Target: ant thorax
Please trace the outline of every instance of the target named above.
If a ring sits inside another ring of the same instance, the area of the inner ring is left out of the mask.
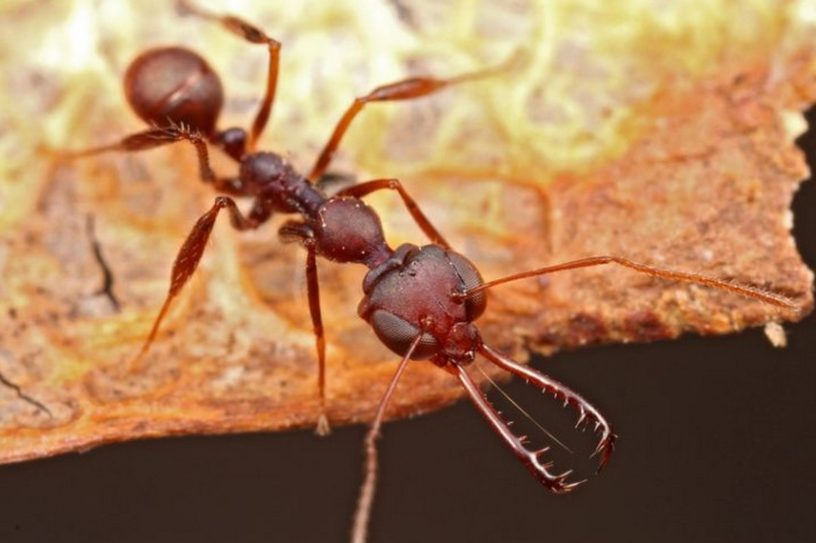
[[[240,164],[239,177],[245,194],[253,196],[264,201],[272,211],[283,213],[313,213],[325,200],[325,196],[306,181],[304,177],[297,173],[288,161],[276,153],[272,152],[260,152],[250,154],[244,157]]]

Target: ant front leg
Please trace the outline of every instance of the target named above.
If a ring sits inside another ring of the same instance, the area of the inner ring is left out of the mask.
[[[307,285],[308,302],[315,340],[318,362],[318,389],[320,412],[315,432],[319,435],[324,436],[330,433],[330,426],[327,415],[325,387],[326,347],[320,300],[319,285],[316,262],[316,249],[313,231],[303,223],[295,221],[288,221],[279,229],[279,234],[284,241],[300,241],[307,251],[305,270]]]
[[[258,139],[265,127],[271,114],[271,109],[275,98],[278,76],[281,43],[268,36],[261,30],[255,26],[237,17],[229,15],[219,15],[196,6],[187,0],[178,0],[178,6],[182,12],[191,14],[220,24],[227,30],[251,43],[266,45],[269,52],[269,59],[267,75],[267,84],[265,94],[251,128],[249,138],[242,153],[253,152]],[[231,149],[238,140],[238,133],[232,129],[221,133],[220,137],[227,153],[236,158],[233,154],[239,152]],[[244,147],[242,141],[240,146]]]
[[[338,122],[330,138],[319,155],[307,179],[314,182],[326,171],[343,137],[353,120],[362,110],[366,104],[373,102],[400,101],[410,100],[430,95],[453,85],[491,76],[506,68],[507,64],[501,66],[463,74],[459,76],[446,79],[441,79],[430,77],[415,77],[380,86],[364,96],[357,97]]]
[[[238,230],[254,229],[267,220],[272,213],[264,206],[256,203],[248,217],[244,217],[233,200],[225,196],[218,196],[211,209],[198,219],[178,253],[172,269],[170,286],[162,307],[140,352],[131,364],[131,369],[135,371],[139,369],[141,361],[149,349],[156,337],[162,322],[173,300],[183,288],[198,266],[220,211],[224,209],[229,210],[232,227]]]
[[[396,190],[400,196],[409,212],[415,221],[432,243],[439,245],[447,249],[451,248],[444,238],[421,210],[416,202],[407,192],[398,179],[390,178],[373,180],[349,187],[336,193],[334,197],[351,197],[360,198],[373,192],[385,189]]]

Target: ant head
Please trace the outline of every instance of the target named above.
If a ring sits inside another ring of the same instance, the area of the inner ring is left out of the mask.
[[[124,86],[127,100],[138,116],[148,123],[162,127],[170,123],[189,126],[207,136],[212,135],[223,103],[223,90],[219,77],[203,58],[188,49],[177,47],[162,47],[145,51],[132,61],[125,75]]]
[[[420,339],[412,354],[411,359],[423,359],[432,358],[434,362],[444,366],[447,362],[467,363],[473,361],[477,350],[481,344],[481,337],[476,326],[472,322],[460,321],[450,326],[441,342],[432,332],[422,332]],[[370,318],[370,322],[378,338],[392,351],[402,356],[406,354],[413,342],[420,333],[421,329],[404,319],[393,314],[386,310],[379,309],[373,312]],[[423,326],[434,329],[433,322],[424,322]]]
[[[472,361],[482,341],[473,322],[484,311],[486,303],[483,296],[475,295],[470,298],[458,298],[453,295],[483,283],[477,270],[464,256],[436,245],[428,245],[421,248],[407,244],[398,248],[389,259],[370,271],[364,283],[365,297],[358,311],[372,326],[379,339],[395,353],[405,355],[416,337],[421,336],[412,358],[428,358],[466,362]]]
[[[402,357],[407,353],[417,336],[421,333],[421,337],[412,354],[411,359],[425,359],[440,354],[440,344],[434,335],[428,332],[421,332],[420,328],[385,309],[378,309],[371,314],[369,321],[376,335],[390,350]]]
[[[458,322],[451,327],[445,342],[442,354],[447,361],[454,361],[458,363],[465,363],[472,362],[475,358],[476,352],[481,343],[481,337],[475,325],[471,322]]]
[[[463,256],[448,249],[447,254],[451,265],[454,269],[459,277],[463,288],[460,292],[464,293],[480,285],[484,282],[479,272],[473,264]],[[468,320],[473,321],[482,315],[486,307],[487,300],[485,291],[480,291],[470,296],[465,296],[464,301]]]

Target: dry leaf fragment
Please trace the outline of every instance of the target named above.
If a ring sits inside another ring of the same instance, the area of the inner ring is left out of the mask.
[[[784,328],[778,322],[770,322],[765,325],[764,331],[767,338],[774,347],[783,348],[787,346],[787,336]]]
[[[687,44],[662,42],[656,28],[599,59],[578,48],[567,29],[545,39],[528,15],[549,8],[556,21],[567,13],[559,2],[481,5],[470,34],[508,53],[522,36],[537,40],[529,66],[513,76],[450,92],[429,104],[412,104],[397,113],[372,108],[345,146],[347,167],[367,176],[400,175],[443,232],[491,278],[570,258],[612,253],[666,267],[702,272],[783,293],[798,302],[800,311],[785,312],[722,292],[658,281],[617,269],[584,270],[496,289],[480,329],[493,344],[518,352],[524,345],[549,350],[607,341],[647,341],[674,337],[684,332],[724,333],[773,321],[799,319],[812,309],[811,274],[801,261],[789,232],[791,196],[807,173],[801,154],[792,143],[801,111],[815,100],[816,50],[792,3],[779,12],[722,4],[710,17],[729,17],[728,9],[748,9],[766,32],[691,49],[710,53],[708,64],[681,55]],[[134,27],[105,31],[106,17],[122,21],[121,13],[93,15],[88,2],[39,7],[10,4],[2,15],[43,38],[42,56],[69,36],[60,30],[94,23],[100,39],[87,50],[79,43],[61,72],[14,44],[3,44],[4,84],[0,124],[5,162],[0,170],[0,372],[6,385],[0,388],[0,462],[13,462],[128,439],[173,434],[273,430],[314,425],[317,410],[313,345],[302,285],[303,251],[276,241],[273,226],[240,237],[221,224],[202,272],[177,305],[144,374],[130,375],[121,368],[137,349],[164,293],[171,260],[191,224],[214,196],[197,182],[189,148],[63,165],[34,158],[44,132],[53,146],[79,147],[113,138],[137,128],[118,98],[118,79],[129,58],[149,42],[138,14],[144,6],[110,3],[130,12]],[[349,1],[323,8],[326,28],[311,31],[294,12],[273,20],[266,11],[249,14],[269,29],[279,28],[287,57],[272,133],[263,143],[292,149],[295,164],[307,163],[339,111],[360,87],[341,87],[346,76],[324,66],[317,48],[328,39],[338,64],[377,84],[419,71],[454,73],[467,68],[465,50],[427,37],[450,14],[416,7],[400,15],[384,2],[364,12]],[[367,420],[393,369],[394,358],[355,314],[363,269],[321,262],[321,281],[328,335],[330,414],[334,425]],[[150,19],[153,35],[182,42],[195,26],[202,52],[230,60],[222,72],[238,83],[231,113],[238,120],[262,86],[245,74],[264,62],[218,32],[169,13]],[[446,405],[460,397],[458,386],[430,364],[415,364],[407,370],[391,415],[411,415]],[[387,197],[376,200],[393,244],[420,239],[399,207]],[[352,21],[369,32],[386,20],[394,35],[368,49],[348,43]],[[689,64],[648,63],[636,55],[638,38]],[[104,275],[94,249],[97,245],[112,273],[121,312],[99,291]],[[569,81],[571,109],[552,110],[558,81]],[[575,10],[601,27],[611,14]],[[644,78],[636,82],[607,77],[612,69]],[[552,156],[541,147],[561,139],[570,142]],[[501,14],[492,27],[478,25],[491,9]],[[335,80],[337,85],[312,94],[301,89]],[[34,128],[29,119],[45,115],[50,121]],[[48,413],[20,397],[21,393],[47,407]],[[483,47],[470,52],[487,64]],[[312,54],[312,64],[292,65]]]

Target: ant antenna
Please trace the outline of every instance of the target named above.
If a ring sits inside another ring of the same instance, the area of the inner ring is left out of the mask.
[[[509,402],[531,422],[543,432],[547,436],[562,448],[571,454],[575,453],[538,422],[519,404],[501,387],[489,375],[477,362],[476,367],[490,384]]]
[[[598,256],[585,258],[515,274],[483,283],[464,292],[452,293],[452,298],[462,300],[498,285],[518,280],[543,275],[554,272],[603,265],[612,263],[648,275],[668,280],[697,284],[727,290],[745,296],[757,299],[772,305],[788,309],[798,309],[797,304],[788,297],[756,288],[710,277],[705,275],[660,268],[636,262],[622,257],[610,256]]]

